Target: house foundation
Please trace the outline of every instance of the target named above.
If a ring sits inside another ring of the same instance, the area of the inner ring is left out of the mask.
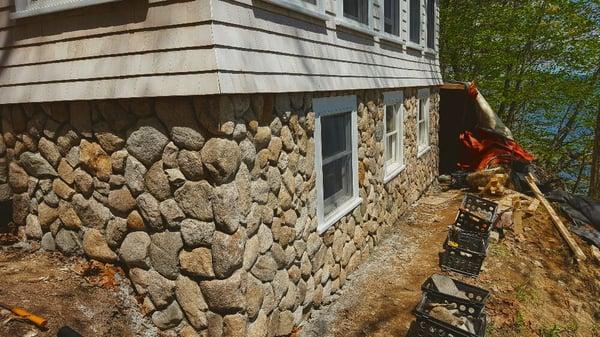
[[[143,302],[142,309],[160,329],[190,336],[285,336],[315,308],[331,301],[349,276],[371,254],[384,223],[394,223],[438,175],[438,132],[439,91],[432,86],[429,106],[429,149],[417,154],[418,88],[398,89],[404,95],[403,143],[404,169],[384,184],[384,92],[379,89],[343,92],[169,97],[4,105],[1,110],[2,132],[0,139],[0,200],[12,200],[13,220],[30,239],[41,240],[43,249],[60,251],[65,254],[83,254],[102,262],[122,264]],[[322,233],[318,232],[315,160],[315,115],[312,104],[314,98],[356,94],[358,126],[358,173],[360,204]]]

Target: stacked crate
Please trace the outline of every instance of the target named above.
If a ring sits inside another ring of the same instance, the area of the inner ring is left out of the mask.
[[[448,237],[444,245],[445,251],[442,255],[440,263],[442,269],[452,271],[466,275],[475,277],[479,275],[482,266],[487,253],[489,237],[492,228],[497,215],[498,204],[471,194],[467,194],[464,199],[459,210],[454,224],[450,227]]]

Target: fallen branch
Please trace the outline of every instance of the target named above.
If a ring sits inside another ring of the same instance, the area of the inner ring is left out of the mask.
[[[539,189],[531,173],[526,176],[526,179],[531,189],[534,193],[540,202],[546,209],[550,215],[557,229],[563,238],[567,243],[574,254],[577,261],[582,261],[586,260],[586,256],[570,234],[569,230],[566,227],[561,220],[552,206]]]

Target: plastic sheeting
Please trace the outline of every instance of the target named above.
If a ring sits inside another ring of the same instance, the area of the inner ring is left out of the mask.
[[[600,249],[600,203],[590,198],[571,194],[563,191],[556,190],[546,194],[547,199],[558,203],[562,211],[571,220],[571,231],[592,243]]]
[[[494,132],[491,132],[481,129],[472,132],[467,130],[460,135],[461,149],[459,167],[464,170],[482,170],[487,168],[501,166],[501,165],[510,166],[514,161],[530,162],[535,158],[522,148],[518,143],[511,139],[505,137]]]

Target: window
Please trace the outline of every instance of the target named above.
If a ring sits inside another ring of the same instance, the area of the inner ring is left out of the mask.
[[[384,30],[386,33],[398,36],[400,35],[400,26],[399,15],[400,11],[399,6],[399,0],[384,0]]]
[[[329,16],[325,14],[324,5],[324,0],[261,0],[263,1],[283,8],[287,9],[315,18],[322,20],[328,20]]]
[[[421,89],[418,93],[418,98],[417,133],[418,154],[419,156],[426,152],[429,148],[429,89]]]
[[[15,11],[11,14],[11,18],[15,19],[20,18],[27,17],[55,12],[63,11],[71,9],[90,6],[105,3],[118,1],[120,0],[15,0]]]
[[[384,151],[385,159],[384,182],[387,182],[397,175],[402,170],[404,163],[403,152],[403,140],[404,136],[403,127],[403,93],[398,91],[384,93],[385,113],[384,125],[385,129],[384,140]]]
[[[409,28],[410,41],[417,44],[420,44],[421,36],[421,5],[420,0],[410,0],[410,9],[409,7],[410,13],[409,22],[410,30]]]
[[[435,8],[435,0],[427,0],[427,47],[431,49],[435,49],[435,15],[436,17]]]
[[[356,107],[356,96],[340,96],[315,99],[313,105],[316,114],[315,131],[315,163],[317,175],[317,205],[318,229],[321,233],[361,203],[358,194],[358,159],[357,155],[358,141],[358,133]]]
[[[362,24],[369,25],[369,0],[343,0],[343,13],[344,17],[357,21]]]

